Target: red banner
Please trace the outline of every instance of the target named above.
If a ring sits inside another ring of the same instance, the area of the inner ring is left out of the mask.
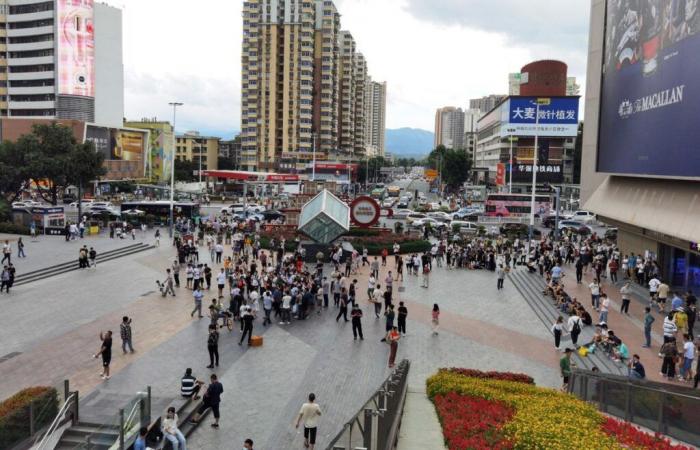
[[[501,186],[505,185],[505,164],[503,163],[499,163],[497,164],[496,175],[496,184],[497,186]]]

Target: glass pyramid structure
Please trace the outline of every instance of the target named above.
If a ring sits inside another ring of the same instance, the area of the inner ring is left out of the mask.
[[[349,231],[350,223],[350,207],[345,203],[327,190],[323,190],[302,207],[299,219],[298,230],[302,232],[317,243],[323,244],[327,244]]]

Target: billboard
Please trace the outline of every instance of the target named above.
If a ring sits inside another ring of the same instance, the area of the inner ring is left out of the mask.
[[[548,98],[550,104],[540,104],[539,109],[539,122],[536,118],[537,112],[537,97],[510,97],[502,107],[501,112],[502,116],[501,120],[502,124],[500,131],[502,137],[513,135],[525,137],[537,134],[541,136],[560,137],[576,137],[578,130],[578,97],[554,97]]]
[[[94,29],[93,0],[57,0],[57,28],[58,78],[58,94],[90,97],[94,97],[94,68],[95,52]]]
[[[545,163],[536,165],[535,169],[537,173],[537,183],[561,183],[563,180],[563,166],[560,164]],[[512,172],[513,182],[520,183],[530,182],[532,179],[533,164],[529,163],[514,163]]]
[[[647,0],[629,1],[609,0],[606,9],[597,163],[597,171],[602,172],[645,176],[698,177],[700,173],[700,133],[696,124],[700,111],[700,25],[700,12],[697,0]]]
[[[142,178],[146,175],[145,169],[147,163],[146,142],[147,131],[120,129],[87,124],[85,132],[85,140],[94,144],[97,151],[103,155],[108,172],[107,179]]]

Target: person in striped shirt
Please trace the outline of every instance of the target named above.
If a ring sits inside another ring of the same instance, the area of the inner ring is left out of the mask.
[[[200,399],[198,394],[203,384],[203,382],[196,379],[192,374],[192,368],[187,368],[185,373],[181,380],[181,396],[189,398],[191,397],[195,400]]]

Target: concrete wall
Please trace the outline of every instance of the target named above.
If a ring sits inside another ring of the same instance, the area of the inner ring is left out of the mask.
[[[124,110],[124,77],[122,35],[122,10],[97,2],[94,5],[95,37],[95,122],[112,127],[118,128],[123,126]]]
[[[581,190],[581,205],[585,204],[597,187],[601,185],[608,175],[596,173],[596,165],[598,134],[598,130],[603,52],[604,24],[605,0],[591,0],[591,8],[589,38],[588,63],[586,86],[584,123],[584,133],[582,147]]]

